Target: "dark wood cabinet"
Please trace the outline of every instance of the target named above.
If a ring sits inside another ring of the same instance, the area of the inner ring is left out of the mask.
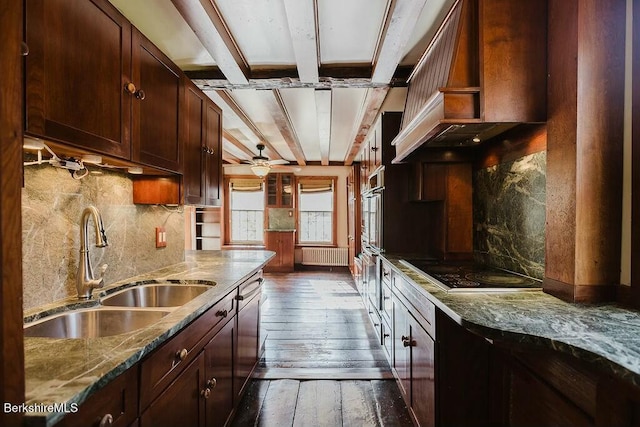
[[[232,413],[234,400],[233,385],[234,340],[235,328],[235,321],[229,321],[205,347],[204,351],[205,359],[205,374],[206,372],[205,395],[208,387],[209,391],[205,397],[206,415],[206,425],[209,427],[221,427],[225,425]]]
[[[205,382],[205,359],[204,354],[199,354],[191,364],[184,369],[181,373],[151,404],[140,416],[140,427],[175,426],[179,425],[201,427],[205,427]]]
[[[263,279],[261,275],[252,278],[239,288],[238,299],[237,332],[236,362],[234,366],[234,391],[239,400],[244,391],[246,385],[258,361],[260,346],[259,338],[260,324],[260,306],[262,289],[261,288]]]
[[[71,2],[64,0],[27,0],[25,4],[26,18],[26,41],[29,47],[29,54],[26,58],[26,126],[25,130],[27,134],[66,143],[74,146],[125,159],[131,158],[131,110],[134,96],[124,90],[124,86],[131,82],[131,24],[106,0]]]
[[[270,173],[266,178],[266,206],[271,207],[294,208],[294,197],[295,189],[293,188],[294,184],[294,178],[293,174],[281,173]]]
[[[205,205],[212,206],[217,206],[221,205],[222,195],[222,178],[223,174],[222,167],[222,110],[212,101],[207,98],[205,106],[205,136],[203,153],[206,153],[205,162]]]
[[[290,272],[294,270],[295,231],[265,231],[265,246],[267,250],[271,250],[276,252],[276,256],[265,266],[265,272]]]
[[[138,370],[133,367],[87,399],[79,408],[78,412],[69,414],[57,425],[61,427],[83,426],[92,427],[104,426],[123,427],[131,425],[137,417],[138,409]]]
[[[182,152],[179,117],[183,87],[181,79],[182,73],[180,69],[154,45],[134,27],[132,31],[132,80],[137,86],[136,91],[132,97],[132,125],[131,129],[132,145],[132,154],[131,159],[136,162],[176,172],[182,172]]]
[[[431,212],[433,226],[429,233],[433,255],[446,259],[466,259],[471,258],[473,250],[473,233],[472,166],[470,162],[424,162],[418,161],[412,165],[413,173],[410,179],[409,196],[412,201],[417,202],[437,202],[423,205]],[[423,206],[417,203],[416,206]]]
[[[185,100],[181,112],[185,138],[184,151],[184,204],[215,206],[221,204],[221,180],[222,172],[221,155],[222,111],[198,87],[185,77]]]
[[[347,238],[348,242],[348,256],[349,268],[357,283],[359,280],[360,272],[356,264],[355,257],[361,252],[361,217],[360,168],[360,164],[356,163],[351,167],[349,175],[347,179],[347,224],[348,234]]]
[[[183,89],[181,70],[150,42],[106,0],[93,0],[76,3],[61,0],[39,1],[27,0],[26,5],[26,38],[30,51],[26,59],[25,99],[26,103],[26,133],[34,136],[172,172],[181,172],[182,162],[179,110]]]
[[[404,398],[417,425],[422,426],[436,426],[436,412],[435,363],[436,357],[435,342],[433,336],[433,318],[428,320],[423,318],[420,310],[414,307],[401,293],[403,287],[410,286],[399,283],[405,279],[397,278],[395,282],[399,285],[393,295],[393,356],[392,365]],[[430,318],[435,307],[428,307]]]

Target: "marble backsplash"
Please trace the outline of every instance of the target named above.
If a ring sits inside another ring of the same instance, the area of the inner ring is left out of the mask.
[[[539,152],[508,162],[477,171],[474,177],[474,256],[477,261],[517,272],[540,279],[544,278],[546,181],[546,152]]]
[[[101,212],[109,244],[107,248],[96,248],[92,220],[90,219],[89,245],[94,272],[102,263],[109,265],[104,277],[107,284],[183,261],[184,257],[184,216],[182,208],[156,206],[134,205],[132,201],[132,181],[123,174],[103,170],[100,174],[92,174],[81,180],[72,179],[68,171],[47,166],[29,166],[24,169],[24,187],[22,193],[23,261],[23,307],[27,309],[50,303],[76,294],[75,281],[79,257],[80,217],[84,207],[94,204]],[[155,248],[155,229],[158,225],[166,228],[168,247],[159,249]]]

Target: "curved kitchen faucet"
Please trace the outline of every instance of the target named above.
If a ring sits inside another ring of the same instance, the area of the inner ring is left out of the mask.
[[[93,217],[96,235],[96,247],[104,247],[108,246],[107,236],[106,236],[102,219],[101,214],[95,206],[87,206],[82,213],[80,227],[80,256],[76,281],[76,285],[79,299],[91,299],[93,288],[100,288],[104,286],[103,276],[108,264],[101,265],[100,276],[97,280],[94,276],[91,264],[88,246],[87,248],[89,218]]]

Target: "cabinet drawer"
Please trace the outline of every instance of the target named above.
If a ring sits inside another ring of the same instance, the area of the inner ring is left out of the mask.
[[[260,292],[263,281],[262,270],[255,274],[250,278],[240,285],[238,289],[238,294],[236,298],[238,301],[238,311],[242,310],[252,298]]]
[[[90,396],[84,403],[80,405],[78,412],[67,415],[57,426],[61,427],[70,426],[98,426],[110,419],[112,424],[106,424],[114,427],[121,426],[128,426],[136,419],[138,410],[138,371],[136,366],[128,370],[119,376],[101,390]]]
[[[142,409],[146,408],[157,395],[165,389],[168,385],[194,358],[198,352],[214,334],[224,326],[235,314],[235,301],[236,291],[232,292],[185,328],[182,332],[170,339],[143,361],[141,367],[141,384],[140,401]]]
[[[393,287],[395,296],[399,297],[405,306],[411,311],[414,316],[433,339],[436,339],[435,322],[435,306],[425,296],[421,294],[408,282],[403,278],[398,275],[394,275],[393,280]]]

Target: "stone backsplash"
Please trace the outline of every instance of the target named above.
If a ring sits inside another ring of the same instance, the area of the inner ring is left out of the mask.
[[[504,163],[477,171],[474,177],[474,193],[473,197],[474,211],[474,256],[477,261],[542,279],[544,275],[545,237],[546,173],[546,152],[538,152],[513,161]]]
[[[110,283],[184,261],[184,216],[182,208],[157,206],[134,205],[132,201],[132,181],[123,174],[103,170],[79,180],[72,179],[68,171],[47,166],[29,166],[24,169],[24,186],[22,195],[23,261],[23,305],[25,309],[41,306],[76,294],[75,281],[79,257],[80,217],[84,207],[94,204],[101,212],[109,244],[107,248],[96,248],[93,223],[90,218],[89,237],[91,260],[95,272],[102,263],[110,265],[105,274],[105,284]],[[168,247],[159,249],[155,248],[155,229],[158,225],[166,228]]]

